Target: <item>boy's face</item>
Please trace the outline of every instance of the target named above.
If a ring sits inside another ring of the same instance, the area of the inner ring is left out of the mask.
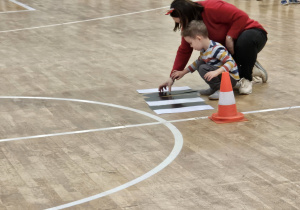
[[[194,38],[188,36],[183,38],[186,40],[184,41],[188,42],[193,49],[199,51],[203,49],[204,47],[202,42],[203,38],[204,37],[198,36],[197,36]]]

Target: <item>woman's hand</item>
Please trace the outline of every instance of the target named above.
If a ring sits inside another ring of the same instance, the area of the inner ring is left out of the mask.
[[[170,77],[167,81],[160,85],[158,89],[160,93],[161,92],[162,92],[167,89],[167,86],[170,93],[171,92],[171,88],[174,82],[172,78]]]
[[[182,71],[174,70],[172,74],[171,73],[171,77],[173,80],[177,79],[177,80],[181,79],[184,75],[190,72],[188,68],[183,69]]]
[[[182,78],[185,74],[185,72],[181,71],[174,70],[171,76],[171,77],[173,80],[177,79],[178,80]]]
[[[234,41],[231,36],[226,36],[226,38],[225,43],[226,47],[231,54],[232,55],[234,55]]]

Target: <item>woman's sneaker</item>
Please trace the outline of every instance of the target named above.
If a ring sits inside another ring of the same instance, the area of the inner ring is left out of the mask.
[[[257,60],[255,63],[254,69],[253,67],[252,77],[260,77],[262,79],[263,83],[266,83],[267,79],[268,81],[268,76],[267,72]]]
[[[281,3],[281,4],[285,6],[289,4],[287,0],[282,0]]]
[[[241,94],[245,94],[247,95],[252,93],[252,82],[244,78],[243,77],[240,81],[241,85],[239,89],[239,93]]]

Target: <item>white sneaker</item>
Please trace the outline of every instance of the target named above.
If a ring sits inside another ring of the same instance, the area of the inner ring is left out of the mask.
[[[268,75],[266,71],[258,61],[256,61],[255,64],[254,69],[253,67],[252,77],[259,77],[261,78],[263,83],[267,83],[266,82],[268,79]]]
[[[239,89],[239,93],[241,94],[245,94],[247,95],[252,93],[252,82],[244,78],[243,77],[240,81],[241,85]]]
[[[219,96],[220,90],[218,90],[216,91],[208,97],[210,100],[218,100],[219,98]]]
[[[263,78],[264,76],[263,74],[260,70],[260,69],[255,66],[254,65],[252,72],[252,81],[255,83],[261,83],[265,80]]]

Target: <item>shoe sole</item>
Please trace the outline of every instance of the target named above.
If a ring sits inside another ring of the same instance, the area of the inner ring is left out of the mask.
[[[219,98],[217,98],[207,97],[211,100],[219,100]]]
[[[265,76],[265,80],[262,81],[265,83],[266,83],[268,79],[268,73],[267,72],[257,60],[255,63],[255,65],[256,67],[260,69],[260,70],[264,72]]]
[[[248,91],[242,91],[240,92],[239,90],[239,94],[242,95],[248,95],[252,93],[252,89],[251,91],[246,92]]]
[[[198,91],[199,96],[202,96],[200,95],[204,96],[208,96],[213,94],[214,92],[213,91],[209,93],[200,93],[200,91]]]
[[[250,92],[246,93],[238,93],[241,95],[248,95],[252,93],[253,92]]]

